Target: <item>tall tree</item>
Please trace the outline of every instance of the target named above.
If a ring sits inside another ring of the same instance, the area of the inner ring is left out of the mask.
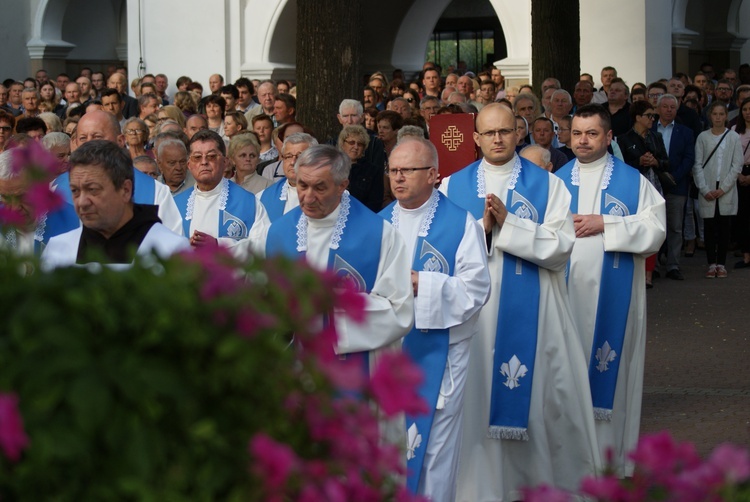
[[[535,91],[540,94],[542,81],[548,77],[554,77],[560,80],[562,88],[572,92],[574,86],[580,76],[580,11],[579,0],[531,0],[532,49],[532,80]]]
[[[298,121],[311,128],[322,141],[337,136],[341,128],[335,117],[342,99],[348,98],[359,99],[360,93],[362,28],[362,0],[297,0],[297,30],[296,49]]]

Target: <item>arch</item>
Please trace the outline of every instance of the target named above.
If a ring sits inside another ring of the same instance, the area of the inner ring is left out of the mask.
[[[743,0],[731,0],[728,10],[727,15],[727,32],[731,34],[739,35],[741,33],[740,18],[740,11],[742,7]]]
[[[425,48],[435,26],[445,8],[450,4],[451,0],[415,0],[398,27],[391,56],[391,61],[394,66],[410,70],[420,70],[424,61]]]

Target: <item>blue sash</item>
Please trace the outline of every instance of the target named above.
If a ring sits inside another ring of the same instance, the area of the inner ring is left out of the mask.
[[[143,173],[137,169],[133,168],[134,174],[133,194],[132,199],[133,203],[140,204],[154,205],[156,203],[155,199],[156,181],[151,177]],[[59,193],[66,202],[73,205],[72,194],[70,190],[70,185],[69,172],[61,173],[52,183],[52,187],[56,187],[56,192]]]
[[[481,164],[481,159],[471,164],[450,176],[450,182],[448,186],[448,196],[451,201],[470,212],[476,220],[482,222],[485,206],[486,197],[484,184],[479,182],[478,172]]]
[[[370,294],[376,280],[381,251],[383,226],[383,219],[345,192],[340,205],[342,214],[348,208],[348,215],[337,246],[332,245],[328,258],[328,270],[333,271],[338,277],[353,284],[357,291]],[[303,259],[306,255],[306,234],[304,243],[299,241],[298,230],[301,226],[302,211],[300,207],[296,207],[274,222],[269,229],[266,245],[266,257],[281,255],[295,259]],[[341,360],[352,359],[358,361],[364,374],[369,378],[369,352],[359,352],[339,356]]]
[[[406,415],[407,429],[413,425],[421,436],[420,446],[408,444],[407,463],[408,471],[407,486],[413,493],[417,493],[425,454],[429,439],[435,412],[448,357],[449,343],[449,329],[433,329],[425,330],[414,327],[403,341],[403,349],[423,370],[425,378],[418,391],[420,396],[428,403],[428,413],[420,415]],[[427,231],[427,236],[419,235],[416,242],[412,269],[416,271],[436,272],[451,276],[455,274],[456,253],[464,235],[459,229],[465,228],[467,214],[442,194],[434,192],[438,198],[432,224]],[[383,210],[379,214],[393,223],[394,209],[397,202],[393,202]]]
[[[35,250],[35,254],[40,255],[51,238],[77,228],[81,225],[80,221],[74,209],[70,204],[64,203],[61,207],[56,210],[45,215],[39,222],[36,229],[34,246]]]
[[[498,309],[498,319],[495,337],[488,437],[495,439],[528,440],[528,422],[537,340],[540,288],[538,266],[508,253],[503,253],[502,287]],[[515,185],[509,184],[506,205],[507,211],[523,219],[530,219],[540,225],[545,219],[549,189],[549,173],[529,162],[516,156],[516,160],[521,166]],[[452,201],[471,212],[481,222],[484,209],[484,199],[476,195],[486,188],[479,175],[480,163],[474,163],[452,175],[448,189]]]
[[[286,202],[286,199],[282,200],[281,197],[283,187],[287,182],[287,178],[283,178],[272,185],[266,188],[260,198],[261,201],[267,212],[269,219],[272,223],[283,216]]]
[[[592,350],[589,366],[589,377],[595,416],[596,420],[611,420],[615,392],[631,297],[634,268],[634,262],[632,253],[604,252]],[[607,188],[602,188],[600,214],[604,215],[625,216],[635,214],[638,207],[641,175],[638,171],[620,161],[612,156],[608,156],[614,163]],[[575,160],[568,163],[556,173],[565,183],[572,196],[571,205],[571,212],[578,213],[578,205],[579,185],[572,182],[572,172],[576,164]]]
[[[227,237],[237,241],[247,238],[255,221],[256,209],[256,199],[254,195],[235,183],[231,183],[227,180],[221,180],[224,187],[228,192],[224,207],[220,206],[217,225],[217,237]],[[189,237],[192,218],[192,209],[190,205],[191,196],[195,190],[195,186],[177,195],[174,199],[182,217],[184,235]]]

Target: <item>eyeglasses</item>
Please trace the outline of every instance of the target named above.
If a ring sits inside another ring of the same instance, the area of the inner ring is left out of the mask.
[[[415,102],[415,99],[413,98],[404,98],[409,104],[410,102],[410,104]]]
[[[647,97],[653,99],[658,98],[665,94],[663,93],[649,93]]]
[[[654,113],[646,113],[648,114],[643,114],[643,116],[651,120],[655,120],[659,118],[659,115]]]
[[[724,91],[731,92],[732,90],[731,88],[725,87],[718,87],[717,86],[716,91]]]
[[[395,177],[401,175],[407,178],[413,176],[416,171],[427,170],[432,169],[434,166],[426,166],[428,167],[402,168],[385,168],[385,175],[391,177]]]
[[[0,126],[0,131],[5,132],[10,132],[12,129],[12,127],[8,126]]]
[[[190,155],[190,160],[195,163],[200,163],[204,158],[209,163],[213,163],[217,161],[220,156],[218,152],[210,152],[206,154],[195,153]]]
[[[130,130],[125,131],[125,134],[129,135],[133,135],[144,134],[147,132],[142,130],[136,129],[132,129]]]
[[[344,140],[344,143],[349,146],[352,147],[357,145],[363,147],[364,147],[364,143],[356,141],[357,140]]]
[[[285,161],[293,160],[296,161],[303,152],[298,152],[300,153],[292,154],[285,154],[280,157]]]
[[[508,136],[515,133],[517,129],[513,128],[514,129],[505,129],[493,130],[477,133],[481,136],[487,139],[494,139],[494,137],[498,135],[503,136]]]

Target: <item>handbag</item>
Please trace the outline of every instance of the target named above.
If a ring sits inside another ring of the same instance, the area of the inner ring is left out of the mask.
[[[704,169],[707,164],[710,160],[730,130],[727,129],[711,152],[708,157],[704,162],[701,169]],[[696,199],[698,198],[699,192],[697,187],[693,181],[691,185],[689,194],[691,198]]]
[[[673,175],[667,170],[652,168],[658,179],[664,193],[669,191],[677,186],[677,183]],[[650,134],[642,139],[647,150],[653,154],[658,150],[658,149]]]

